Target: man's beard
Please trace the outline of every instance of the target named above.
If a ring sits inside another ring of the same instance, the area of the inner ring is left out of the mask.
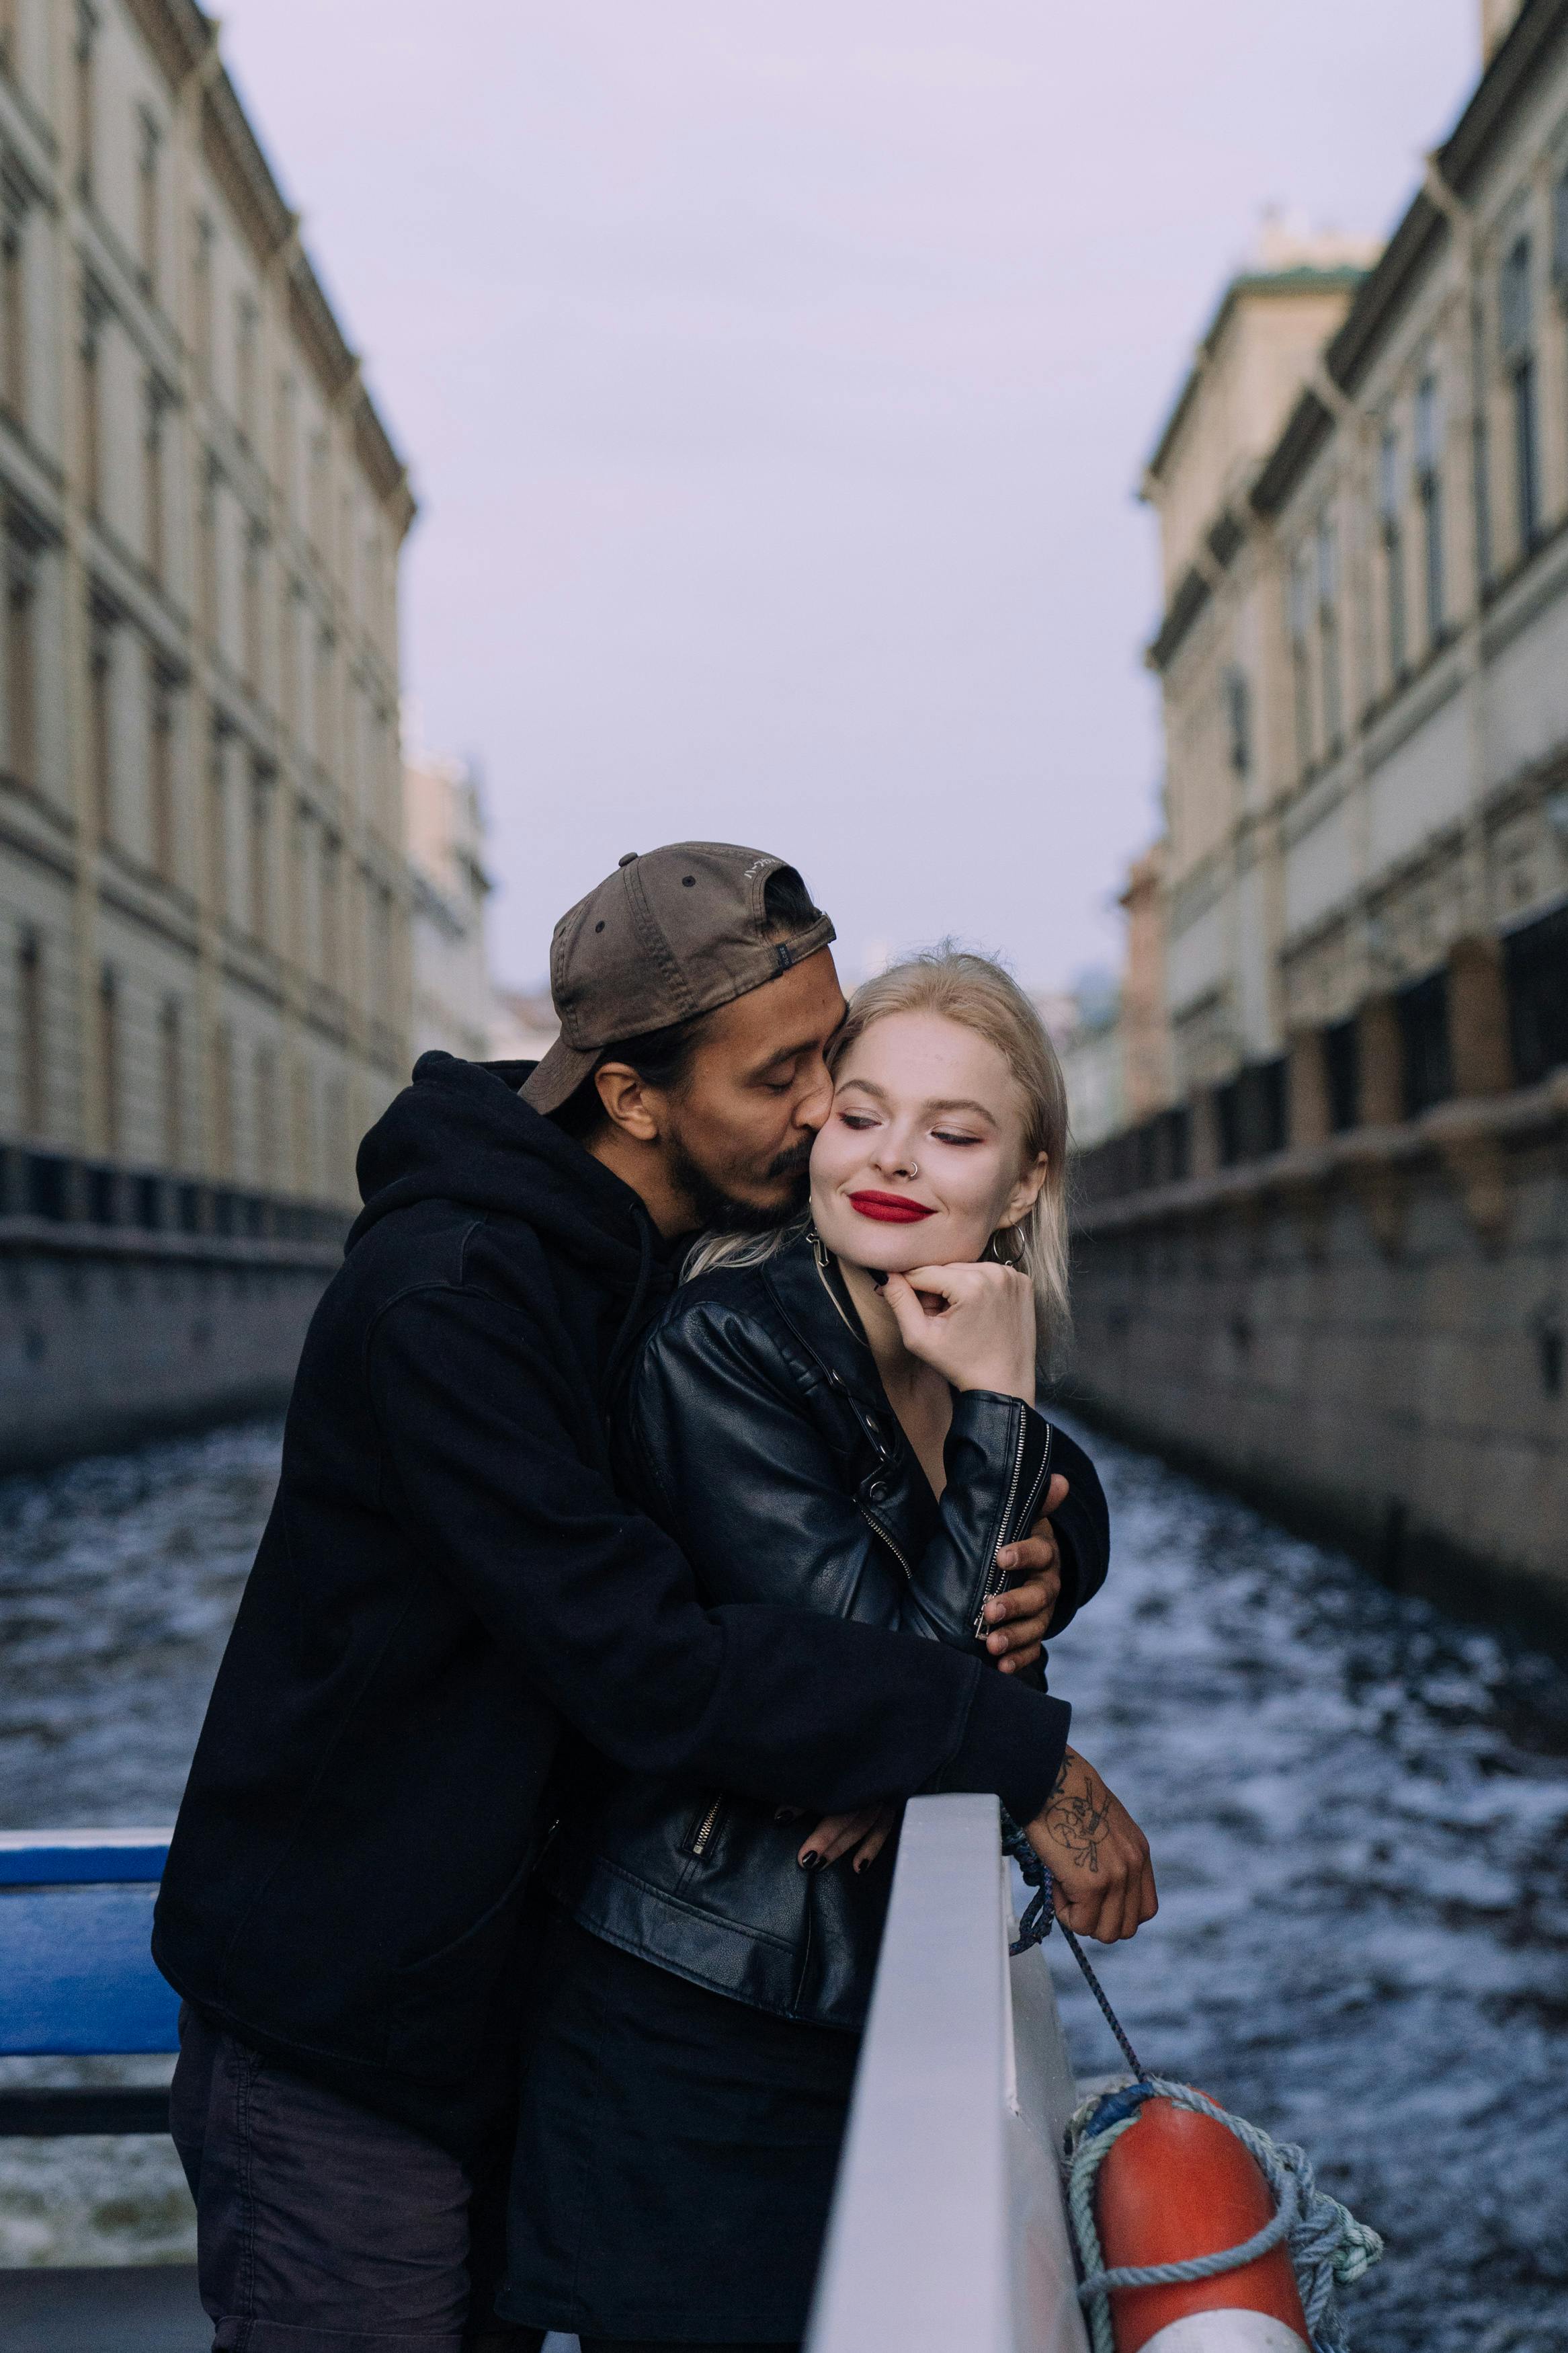
[[[694,1206],[700,1230],[730,1233],[768,1233],[789,1222],[805,1209],[809,1195],[810,1143],[778,1156],[763,1173],[765,1181],[791,1178],[787,1196],[777,1204],[764,1205],[738,1198],[699,1166],[678,1134],[669,1137],[670,1176]]]

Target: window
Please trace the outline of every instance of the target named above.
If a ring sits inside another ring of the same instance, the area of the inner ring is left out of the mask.
[[[89,318],[79,348],[79,426],[81,496],[88,512],[96,518],[100,510],[101,491],[101,434],[99,328],[96,318]]]
[[[79,188],[84,198],[92,198],[95,133],[94,46],[97,25],[96,14],[89,0],[77,0],[77,33],[73,59]]]
[[[25,557],[12,546],[6,603],[5,671],[7,736],[7,763],[12,777],[27,786],[37,785],[36,596],[31,572]]]
[[[216,460],[209,459],[205,479],[198,517],[198,550],[200,602],[199,624],[210,645],[221,640],[218,591],[217,509],[219,479]]]
[[[4,227],[0,232],[0,335],[4,345],[0,354],[0,396],[13,419],[25,424],[27,413],[26,385],[28,343],[26,330],[25,215],[19,206],[6,202]]]
[[[213,1144],[216,1173],[224,1178],[234,1174],[235,1152],[234,1122],[233,1049],[232,1034],[227,1025],[219,1021],[212,1031],[210,1060]]]
[[[1552,190],[1552,275],[1554,282],[1559,288],[1568,288],[1568,166],[1564,166]]]
[[[1411,1117],[1448,1098],[1453,1092],[1449,1035],[1447,973],[1442,969],[1399,990],[1394,1001],[1400,1036],[1405,1116]]]
[[[1379,453],[1379,505],[1384,561],[1389,669],[1391,678],[1396,684],[1407,670],[1408,650],[1402,514],[1401,454],[1396,432],[1389,427],[1383,434]]]
[[[1343,1133],[1358,1124],[1360,1084],[1358,1023],[1353,1017],[1328,1027],[1321,1035],[1331,1131]]]
[[[1340,746],[1342,730],[1342,707],[1338,611],[1338,537],[1331,519],[1326,515],[1319,522],[1316,537],[1316,575],[1321,657],[1323,731],[1328,754],[1331,757]]]
[[[1500,341],[1510,394],[1513,427],[1516,524],[1521,553],[1532,549],[1540,535],[1540,457],[1538,441],[1536,371],[1532,345],[1531,247],[1529,236],[1521,236],[1511,244],[1502,267],[1500,292]]]
[[[1504,965],[1515,1072],[1521,1085],[1534,1085],[1568,1060],[1568,908],[1560,908],[1507,936],[1504,942]]]
[[[195,358],[202,374],[210,385],[213,353],[213,291],[215,232],[211,220],[203,214],[195,218],[193,262],[193,331]]]
[[[1224,695],[1230,766],[1238,778],[1249,774],[1252,760],[1250,696],[1247,674],[1237,666],[1232,666],[1225,674]]]
[[[271,924],[271,782],[266,775],[258,773],[253,776],[251,786],[249,881],[250,889],[250,928],[253,937],[263,943],[269,942]]]
[[[160,1075],[162,1103],[163,1152],[165,1166],[175,1170],[184,1164],[184,1064],[181,1006],[176,998],[166,999],[160,1012],[159,1028]]]
[[[210,739],[208,761],[209,843],[208,891],[211,906],[221,916],[228,913],[228,882],[226,764],[226,739],[222,728],[215,724]]]
[[[142,113],[138,175],[138,224],[141,269],[144,288],[154,302],[159,296],[159,153],[161,135],[158,124],[151,113]]]
[[[236,334],[236,379],[237,419],[242,438],[249,442],[256,438],[258,309],[249,295],[242,295],[237,300]]]
[[[169,680],[154,666],[151,681],[149,732],[149,784],[153,864],[159,877],[167,882],[175,880],[174,744],[174,689]]]
[[[143,458],[144,552],[148,570],[155,580],[163,580],[165,564],[165,494],[163,467],[164,396],[156,377],[149,377],[147,385]]]
[[[334,640],[330,631],[320,632],[317,642],[315,673],[314,739],[312,748],[317,763],[330,770],[334,766],[332,732],[333,701]]]
[[[262,542],[259,529],[252,525],[247,535],[242,578],[243,612],[242,616],[244,681],[251,694],[259,694],[261,679],[262,591]]]
[[[1423,567],[1427,638],[1432,647],[1441,642],[1446,628],[1445,569],[1441,466],[1443,432],[1439,388],[1436,375],[1427,373],[1418,385],[1415,406],[1415,459],[1423,528]]]
[[[100,973],[98,995],[101,1134],[104,1150],[113,1156],[121,1148],[122,1127],[120,1002],[118,984],[112,969],[105,965]]]
[[[297,582],[283,583],[279,651],[279,686],[281,714],[288,731],[294,733],[299,728],[300,717],[299,703],[299,661],[301,618],[301,592]]]
[[[331,988],[341,989],[342,983],[342,853],[340,842],[329,839],[322,844],[320,877],[321,895],[321,978]]]
[[[112,652],[108,629],[98,625],[91,630],[89,656],[89,679],[91,776],[94,807],[93,813],[99,839],[105,842],[111,838],[113,815],[112,735]]]
[[[1308,633],[1310,605],[1310,551],[1300,549],[1292,566],[1289,587],[1289,618],[1294,695],[1294,709],[1298,765],[1303,772],[1311,765],[1313,750]]]
[[[328,463],[330,459],[325,431],[317,431],[311,438],[310,456],[308,535],[319,556],[324,554],[326,547],[329,498]]]
[[[277,1057],[272,1047],[263,1044],[257,1047],[254,1064],[254,1095],[257,1142],[256,1155],[258,1178],[265,1185],[275,1186],[279,1179],[279,1113]]]
[[[291,524],[299,521],[297,389],[292,376],[284,372],[278,378],[275,465],[284,514]]]
[[[43,1134],[46,1127],[46,1086],[43,952],[37,934],[28,930],[22,934],[16,949],[16,976],[18,1031],[18,1113],[21,1134],[36,1139]]]

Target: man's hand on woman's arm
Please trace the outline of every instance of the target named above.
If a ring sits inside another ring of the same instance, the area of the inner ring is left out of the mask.
[[[984,1605],[987,1651],[1002,1674],[1012,1674],[1037,1662],[1060,1592],[1061,1574],[1058,1543],[1047,1514],[1059,1508],[1068,1491],[1067,1479],[1058,1473],[1051,1479],[1039,1515],[1029,1535],[998,1551],[997,1566],[1008,1574],[1023,1574],[1026,1580],[995,1596]],[[881,1850],[897,1818],[897,1808],[874,1807],[822,1819],[804,1843],[797,1859],[807,1869],[827,1864],[854,1851],[856,1870],[864,1870]]]
[[[1028,1536],[1001,1548],[995,1558],[1003,1572],[1024,1578],[984,1605],[988,1631],[984,1645],[1002,1673],[1013,1673],[1037,1662],[1061,1590],[1061,1564],[1058,1540],[1048,1515],[1059,1509],[1068,1492],[1068,1481],[1059,1472],[1052,1477],[1039,1514]]]
[[[1130,1937],[1157,1911],[1157,1897],[1148,1841],[1092,1767],[1068,1746],[1050,1797],[1038,1815],[1024,1826],[1035,1855],[1053,1873],[1055,1913],[1073,1932],[1107,1943]]]

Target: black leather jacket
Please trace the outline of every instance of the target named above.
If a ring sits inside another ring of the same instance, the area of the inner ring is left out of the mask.
[[[940,1506],[888,1400],[846,1288],[822,1246],[802,1239],[758,1268],[721,1270],[685,1285],[646,1346],[628,1395],[626,1472],[648,1513],[667,1525],[694,1567],[707,1599],[794,1605],[980,1651],[981,1609],[1004,1579],[994,1566],[997,1547],[1028,1531],[1052,1469],[1066,1469],[1072,1487],[1070,1527],[1062,1527],[1066,1616],[1104,1577],[1106,1514],[1097,1476],[1083,1452],[1017,1398],[976,1390],[955,1395]],[[582,1820],[563,1825],[556,1866],[557,1892],[584,1928],[675,1973],[763,2009],[837,2028],[858,2028],[868,1999],[891,1877],[892,1843],[862,1876],[846,1860],[810,1874],[795,1859],[808,1821],[780,1822],[757,1800],[671,1780],[626,1778]],[[1051,1715],[1065,1745],[1068,1712]]]

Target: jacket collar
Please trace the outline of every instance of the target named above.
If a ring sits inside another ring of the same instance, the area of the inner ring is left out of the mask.
[[[860,1320],[835,1260],[809,1229],[796,1237],[776,1256],[763,1262],[763,1275],[778,1308],[801,1345],[816,1358],[835,1383],[863,1403],[887,1414],[890,1411]]]

